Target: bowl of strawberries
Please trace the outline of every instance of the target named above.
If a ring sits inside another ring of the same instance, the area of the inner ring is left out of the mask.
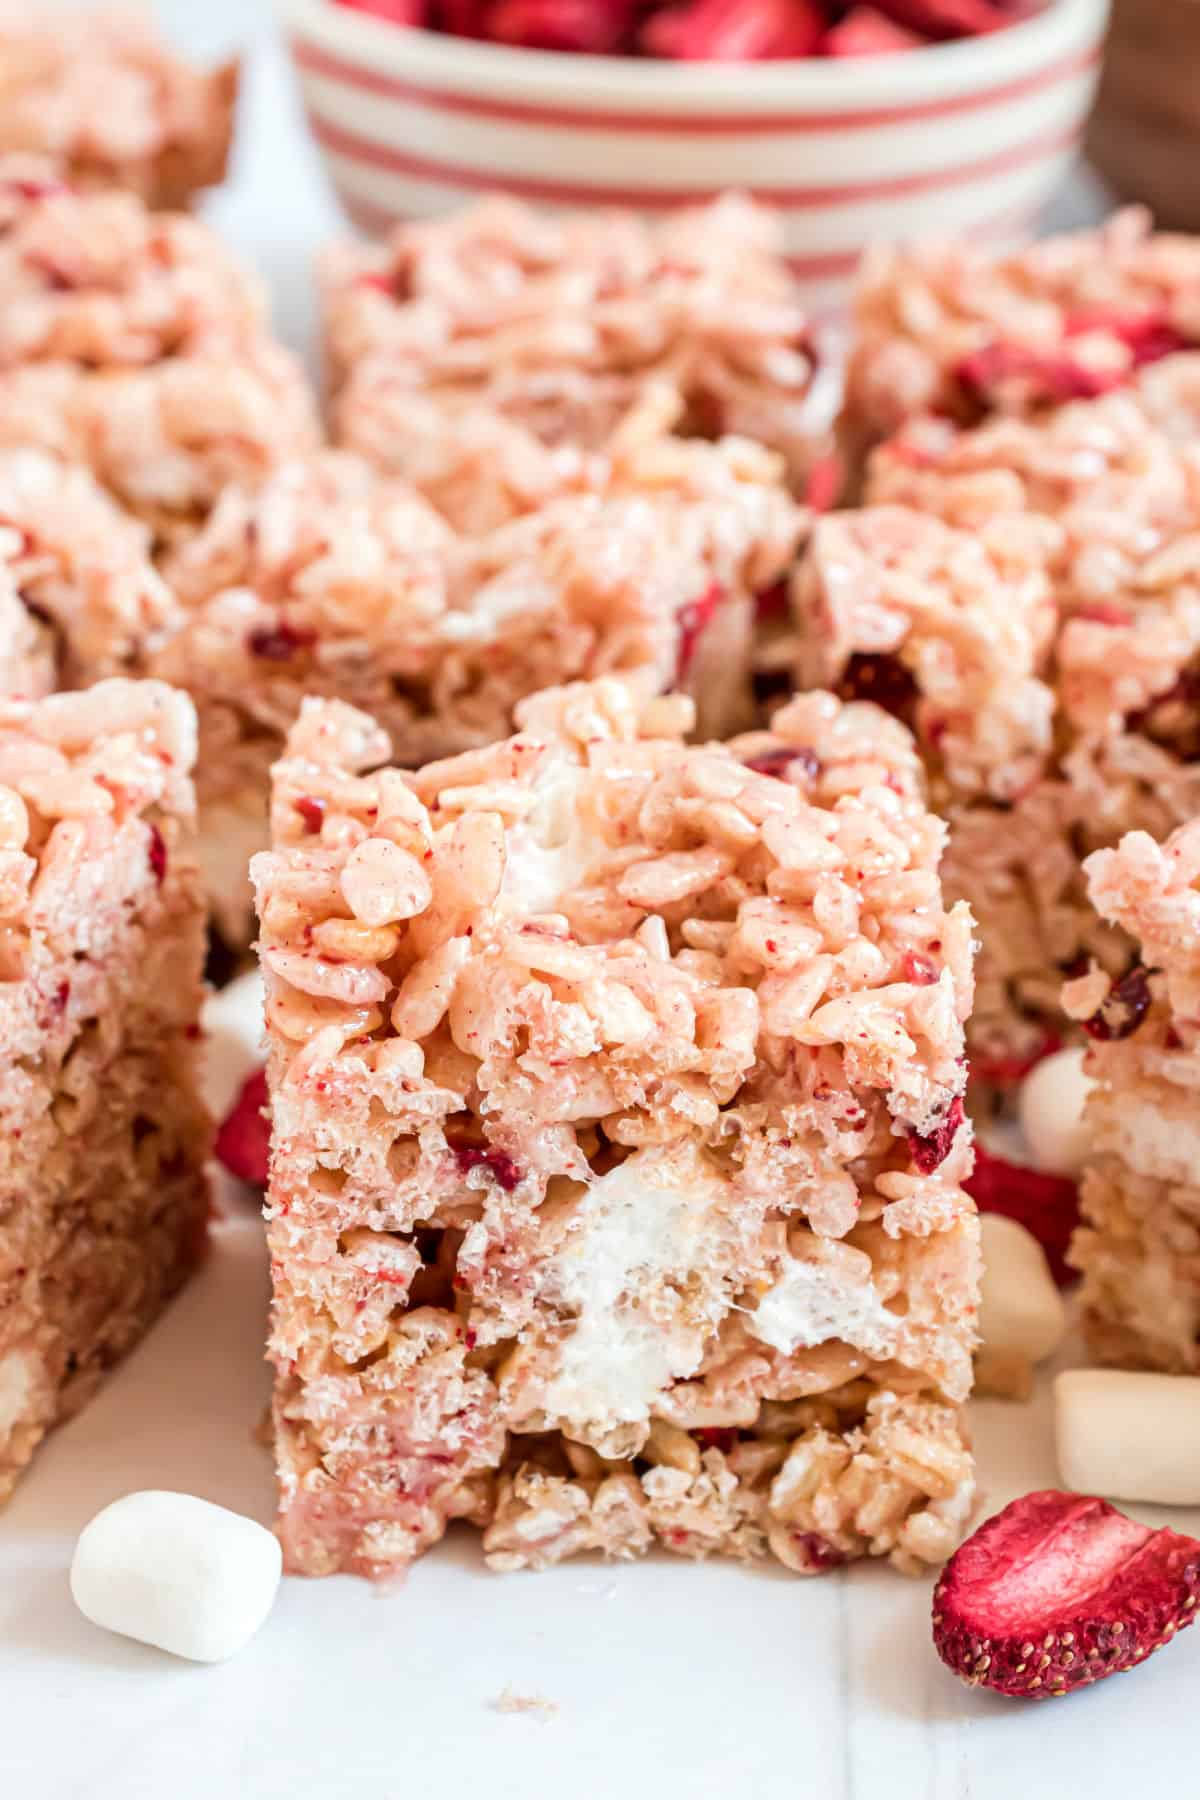
[[[309,119],[345,208],[370,233],[498,189],[550,208],[630,208],[652,217],[741,188],[776,209],[794,271],[813,302],[836,303],[867,244],[945,234],[1002,240],[1019,234],[1056,186],[1074,154],[1094,95],[1110,0],[279,0]]]

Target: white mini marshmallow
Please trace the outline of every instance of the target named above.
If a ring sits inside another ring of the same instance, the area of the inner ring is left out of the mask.
[[[1100,1369],[1082,1369],[1060,1373],[1054,1385],[1057,1458],[1064,1485],[1075,1491],[1136,1502],[1181,1506],[1200,1505],[1200,1378]]]
[[[1019,1223],[999,1215],[985,1214],[981,1220],[983,1270],[980,1293],[979,1328],[984,1348],[989,1352],[1035,1364],[1050,1356],[1060,1345],[1066,1330],[1065,1306],[1051,1275],[1045,1254],[1035,1237]]]
[[[264,1035],[263,988],[261,974],[255,969],[208,996],[201,1015],[204,1035],[204,1098],[214,1118],[221,1121],[233,1107],[248,1076],[264,1061],[261,1047]]]
[[[77,1607],[95,1624],[197,1662],[221,1662],[244,1646],[262,1626],[275,1600],[281,1576],[281,1548],[275,1536],[253,1520],[189,1494],[159,1490],[130,1493],[101,1510],[80,1533],[71,1566],[70,1585]]]
[[[1072,1046],[1039,1061],[1022,1083],[1018,1097],[1018,1120],[1035,1167],[1050,1173],[1069,1176],[1078,1175],[1086,1157],[1089,1139],[1083,1121],[1084,1106],[1094,1083],[1083,1071],[1084,1049]]]

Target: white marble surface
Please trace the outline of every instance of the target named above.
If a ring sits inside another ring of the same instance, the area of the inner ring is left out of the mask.
[[[244,1199],[226,1189],[227,1218],[206,1269],[90,1409],[45,1447],[0,1524],[0,1797],[40,1800],[381,1800],[568,1795],[574,1800],[696,1800],[730,1793],[749,1800],[1030,1800],[1196,1791],[1191,1705],[1200,1673],[1200,1633],[1188,1633],[1144,1669],[1064,1702],[1024,1707],[962,1689],[938,1664],[928,1638],[929,1585],[870,1568],[804,1583],[778,1570],[691,1565],[663,1555],[628,1568],[576,1563],[537,1577],[490,1577],[466,1533],[424,1561],[401,1590],[383,1596],[350,1579],[286,1583],[273,1619],[240,1659],[218,1668],[193,1667],[99,1632],[73,1610],[66,1581],[74,1534],[103,1503],[138,1486],[179,1487],[269,1520],[269,1460],[252,1435],[267,1394],[261,1347],[266,1285],[259,1228]],[[312,340],[307,268],[313,246],[336,227],[336,213],[298,124],[265,7],[220,0],[176,0],[159,8],[184,42],[210,52],[253,39],[247,122],[235,184],[211,205],[212,216],[270,275],[284,335],[302,347]],[[1055,1479],[1045,1386],[1030,1408],[981,1403],[974,1412],[988,1506]],[[504,1689],[557,1703],[547,1720],[497,1710]],[[1095,194],[1078,183],[1056,211],[1060,221],[1092,215]],[[1200,1511],[1170,1521],[1200,1532]]]

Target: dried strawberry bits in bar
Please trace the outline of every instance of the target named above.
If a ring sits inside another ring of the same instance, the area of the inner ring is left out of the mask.
[[[314,406],[297,362],[267,336],[264,299],[259,283],[233,260],[206,226],[183,214],[151,214],[131,193],[76,193],[51,166],[25,157],[0,158],[0,443],[39,447],[87,464],[121,502],[168,538],[194,528],[226,480],[258,481],[283,455],[310,447],[317,435]]]
[[[409,766],[492,742],[513,730],[514,708],[526,695],[577,677],[620,671],[640,680],[646,695],[678,686],[697,695],[705,731],[731,732],[750,717],[754,593],[788,574],[805,518],[778,481],[777,459],[749,443],[663,440],[622,463],[626,492],[565,497],[475,542],[459,539],[415,490],[344,452],[326,452],[285,466],[257,492],[227,489],[206,527],[163,565],[189,619],[157,660],[158,673],[190,689],[200,712],[199,791],[202,853],[222,932],[235,944],[253,935],[245,864],[265,842],[269,772],[305,694],[322,694],[364,707],[388,731],[398,763]]]
[[[1089,1037],[1088,1071],[1097,1080],[1084,1113],[1092,1147],[1081,1190],[1083,1224],[1074,1241],[1070,1258],[1083,1273],[1081,1296],[1089,1347],[1101,1361],[1187,1374],[1200,1371],[1200,1291],[1195,1220],[1200,1212],[1196,1097],[1200,1079],[1200,826],[1194,821],[1174,832],[1161,847],[1142,831],[1128,834],[1117,848],[1096,852],[1085,865],[1089,894],[1100,916],[1125,931],[1137,947],[1128,970],[1115,980],[1094,966],[1064,988],[1065,1007]]]
[[[1001,256],[964,243],[871,252],[865,262],[858,288],[843,421],[847,442],[859,454],[915,416],[931,412],[968,424],[994,412],[1038,415],[1072,400],[1095,397],[1123,385],[1147,365],[1200,344],[1200,239],[1152,232],[1147,214],[1129,209],[1098,230],[1050,239]]]
[[[1056,617],[1047,555],[1054,539],[1049,523],[1029,514],[982,522],[970,535],[908,508],[882,505],[832,514],[818,522],[793,588],[799,639],[797,685],[828,684],[847,697],[872,698],[913,728],[927,768],[934,803],[951,824],[946,879],[952,892],[967,897],[984,931],[978,997],[969,1029],[973,1060],[994,1074],[1002,1060],[1034,1057],[1046,1031],[1013,1007],[1012,985],[1031,973],[1045,984],[1044,1006],[1057,1015],[1059,980],[1024,917],[1023,873],[1027,856],[1036,870],[1046,850],[1034,826],[1045,822],[1021,810],[1029,792],[1039,793],[1053,752],[1054,694],[1044,678]],[[1019,844],[1011,837],[1011,820],[1030,823]]]
[[[641,702],[625,683],[610,679],[542,694],[518,708],[518,736],[408,776],[385,766],[386,740],[361,712],[310,700],[274,778],[274,849],[253,862],[266,981],[274,1144],[268,1201],[282,1541],[293,1570],[387,1574],[436,1540],[453,1517],[477,1523],[494,1568],[539,1567],[582,1549],[631,1557],[655,1539],[684,1554],[774,1555],[802,1574],[871,1553],[908,1567],[942,1560],[961,1534],[974,1487],[958,1409],[969,1385],[976,1304],[977,1220],[960,1184],[970,1165],[961,1022],[971,1003],[971,922],[964,908],[944,911],[936,872],[945,830],[919,799],[919,769],[907,732],[873,708],[810,693],[782,710],[771,732],[700,749],[680,741],[690,709],[679,696]]]
[[[0,151],[40,152],[60,161],[75,186],[130,189],[153,207],[185,207],[198,191],[223,179],[230,145],[238,68],[233,62],[208,72],[192,68],[169,48],[146,19],[130,9],[52,11],[8,0],[0,9]]]
[[[915,420],[871,456],[867,497],[918,507],[987,540],[1015,544],[1041,532],[1054,599],[1052,632],[1035,667],[1053,692],[1053,750],[1040,779],[1010,793],[1002,816],[974,813],[956,824],[947,881],[971,901],[985,941],[973,1035],[989,1052],[981,1070],[1022,1072],[1037,1045],[1061,1030],[1058,997],[1062,973],[1079,971],[1093,956],[1117,979],[1132,954],[1127,938],[1089,906],[1080,861],[1135,828],[1160,839],[1200,811],[1200,745],[1195,706],[1200,676],[1200,452],[1177,429],[1200,389],[1200,355],[1166,360],[1120,392],[1063,407],[1045,419],[999,418],[965,431],[944,420]]]
[[[383,244],[343,246],[325,259],[328,358],[335,391],[335,431],[343,443],[413,481],[462,529],[485,529],[567,487],[596,485],[593,467],[619,437],[669,429],[709,438],[730,434],[753,438],[782,453],[794,482],[801,482],[825,434],[813,385],[816,367],[812,341],[768,213],[730,197],[708,208],[675,216],[652,231],[630,215],[589,213],[551,219],[510,201],[492,199],[447,218],[401,226]]]
[[[109,680],[83,692],[28,702],[0,701],[0,1343],[0,1499],[6,1496],[46,1429],[84,1403],[103,1373],[145,1331],[202,1248],[207,1201],[204,1166],[209,1134],[196,1083],[203,930],[202,900],[187,849],[196,727],[187,698],[157,683]]]
[[[41,450],[0,450],[0,693],[22,698],[38,697],[60,687],[79,687],[113,674],[142,672],[158,644],[178,621],[179,613],[168,588],[151,565],[146,531],[121,511],[85,469],[63,465]]]

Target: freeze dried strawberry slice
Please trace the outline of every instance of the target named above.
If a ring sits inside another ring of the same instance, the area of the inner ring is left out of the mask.
[[[268,1176],[270,1125],[263,1112],[267,1104],[266,1073],[261,1070],[248,1077],[234,1106],[218,1130],[215,1148],[216,1157],[230,1173],[251,1186],[265,1187]]]
[[[1190,340],[1174,326],[1162,311],[1154,310],[1130,314],[1103,307],[1078,309],[1064,319],[1064,332],[1069,337],[1093,333],[1103,333],[1115,337],[1128,347],[1135,367],[1140,367],[1193,347]]]
[[[608,54],[619,48],[631,29],[634,9],[632,0],[544,0],[499,0],[483,14],[482,35],[491,40],[519,47],[597,54]]]
[[[879,10],[905,29],[933,38],[976,36],[991,33],[1014,23],[1028,10],[1027,6],[1008,0],[876,0]]]
[[[1068,1177],[1052,1175],[999,1158],[977,1143],[974,1172],[962,1183],[981,1212],[1000,1214],[1024,1226],[1041,1243],[1057,1285],[1064,1286],[1076,1278],[1064,1259],[1079,1218],[1078,1185]]]
[[[853,7],[841,21],[830,28],[821,43],[822,53],[832,57],[850,57],[892,54],[920,48],[928,39],[902,26],[871,5],[859,5]]]
[[[963,1680],[1011,1697],[1040,1698],[1062,1695],[1138,1664],[1193,1620],[1200,1586],[1200,1542],[1167,1529],[1156,1530],[1129,1519],[1102,1499],[1047,1490],[1019,1498],[979,1528],[947,1563],[933,1597],[933,1638],[940,1658]]]
[[[1083,1030],[1096,1041],[1110,1041],[1123,1039],[1133,1034],[1141,1024],[1150,1006],[1152,998],[1146,970],[1140,966],[1135,968],[1113,987],[1107,998],[1094,1015],[1083,1021]]]
[[[705,60],[735,62],[810,56],[817,50],[825,31],[826,20],[816,0],[690,0],[690,4],[670,7],[651,16],[639,35],[640,48],[652,55],[679,60]]]
[[[957,379],[970,396],[988,403],[1002,383],[1018,379],[1027,382],[1036,397],[1059,403],[1071,400],[1096,398],[1123,384],[1126,378],[1125,370],[1092,368],[1065,355],[1051,356],[1023,346],[998,342],[984,346],[961,359],[955,370]]]

